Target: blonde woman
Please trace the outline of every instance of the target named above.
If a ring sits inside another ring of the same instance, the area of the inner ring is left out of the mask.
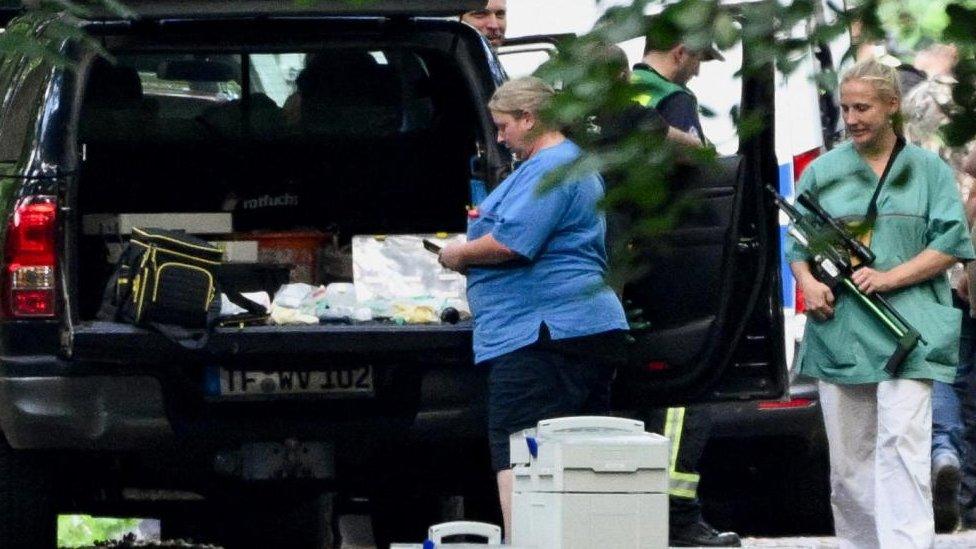
[[[621,303],[604,281],[606,267],[605,220],[597,205],[604,192],[602,178],[594,173],[561,182],[553,189],[544,192],[539,188],[548,174],[578,158],[581,150],[539,115],[555,94],[552,88],[537,78],[529,77],[508,81],[497,90],[488,105],[498,132],[498,141],[505,144],[523,163],[483,200],[474,216],[469,215],[468,242],[445,247],[439,255],[442,265],[468,275],[468,298],[474,318],[474,361],[489,368],[488,413],[490,451],[497,478],[507,538],[511,522],[512,473],[509,460],[509,435],[534,425],[542,419],[564,416],[606,414],[609,410],[609,392],[615,364],[613,357],[621,352],[628,327]]]
[[[953,307],[945,271],[957,261],[975,257],[952,169],[934,154],[904,142],[901,136],[900,96],[895,69],[872,60],[856,64],[841,79],[841,108],[850,140],[815,161],[804,171],[797,192],[812,191],[830,214],[851,224],[865,224],[876,263],[856,270],[852,279],[864,293],[883,292],[925,339],[909,356],[895,380],[882,370],[896,344],[882,325],[849,294],[836,294],[812,275],[807,255],[791,240],[787,257],[804,295],[810,319],[799,357],[802,372],[820,379],[820,395],[829,444],[833,512],[836,531],[842,548],[930,548],[934,542],[930,465],[932,379],[952,383],[957,363],[960,312]]]

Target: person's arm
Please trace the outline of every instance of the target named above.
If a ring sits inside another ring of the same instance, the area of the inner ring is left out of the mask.
[[[667,129],[666,139],[679,145],[698,148],[703,146],[702,141],[690,133],[678,129],[670,125]]]
[[[880,271],[866,267],[853,272],[852,279],[864,293],[885,292],[917,284],[942,274],[958,261],[974,259],[974,251],[962,203],[956,186],[954,173],[950,167],[940,161],[929,174],[924,175],[931,180],[916,179],[917,184],[928,184],[930,191],[928,202],[926,235],[927,243],[925,249],[909,260],[887,271]]]
[[[791,261],[790,266],[794,276],[803,294],[806,310],[815,318],[819,320],[831,318],[834,312],[833,304],[835,299],[832,290],[813,276],[807,261]]]
[[[883,293],[917,284],[944,273],[948,269],[958,261],[955,257],[940,251],[929,248],[924,250],[911,259],[887,271],[880,271],[866,267],[856,270],[851,278],[861,291],[868,294],[875,292]]]
[[[968,196],[964,205],[965,210],[967,219],[971,227],[976,221],[976,192],[971,191]]]
[[[522,180],[515,183],[496,216],[491,232],[466,243],[446,246],[440,253],[440,261],[446,267],[459,272],[476,265],[495,265],[516,259],[534,261],[571,207],[576,193],[571,187],[581,182],[562,181],[550,189],[540,192],[539,187],[548,172],[556,166],[544,164],[537,164],[521,171]]]
[[[703,140],[694,136],[693,131],[697,132],[698,120],[697,106],[692,96],[686,93],[674,93],[657,105],[657,110],[668,124],[672,127],[688,134],[696,139],[697,144],[701,144]]]
[[[447,268],[459,272],[465,272],[470,266],[485,265],[495,265],[516,259],[519,255],[495,239],[490,233],[470,242],[450,244],[441,250],[438,257],[441,264]]]
[[[668,122],[658,109],[651,107],[638,106],[635,104],[637,110],[636,121],[636,125],[643,133],[657,137],[663,135],[667,140],[679,145],[697,148],[703,146],[702,141],[690,133],[668,123]],[[629,112],[624,116],[631,116]]]

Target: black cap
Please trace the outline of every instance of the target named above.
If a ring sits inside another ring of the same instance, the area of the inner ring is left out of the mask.
[[[670,18],[658,14],[645,17],[644,25],[645,33],[645,51],[667,51],[683,42],[684,31]],[[714,60],[725,61],[724,57],[712,41],[704,49],[696,48],[695,50],[702,54],[703,61],[710,61]]]

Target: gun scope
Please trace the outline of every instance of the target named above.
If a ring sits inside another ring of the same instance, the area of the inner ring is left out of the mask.
[[[848,229],[840,224],[824,210],[817,200],[808,192],[803,192],[797,197],[797,201],[820,219],[822,223],[828,224],[843,241],[846,248],[865,265],[871,265],[875,259],[873,251],[851,235]]]

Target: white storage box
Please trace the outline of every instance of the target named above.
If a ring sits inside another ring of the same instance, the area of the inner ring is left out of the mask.
[[[130,235],[133,227],[146,227],[173,230],[181,230],[191,234],[224,234],[233,232],[231,213],[204,213],[131,213],[109,214],[87,214],[82,216],[83,234],[88,235]]]
[[[209,242],[221,249],[223,253],[223,259],[225,262],[238,263],[258,263],[258,241],[237,240],[235,241],[214,241]]]
[[[513,435],[510,440],[514,480],[512,541],[516,544],[543,549],[570,549],[595,547],[666,548],[668,538],[668,470],[670,442],[662,436],[645,432],[643,422],[623,418],[601,417],[573,417],[540,421],[536,428]]]
[[[501,528],[496,525],[481,522],[463,521],[454,521],[431,526],[428,532],[428,540],[421,544],[412,544],[394,543],[390,545],[390,549],[493,549],[520,549],[515,546],[501,544],[502,537]],[[486,538],[486,543],[482,544],[465,542],[461,543],[444,542],[444,538],[461,535],[476,536]]]
[[[536,549],[559,548],[567,549],[612,548],[630,549],[666,548],[668,541],[668,495],[664,493],[644,494],[596,493],[516,492],[513,502],[513,539],[517,545]]]

